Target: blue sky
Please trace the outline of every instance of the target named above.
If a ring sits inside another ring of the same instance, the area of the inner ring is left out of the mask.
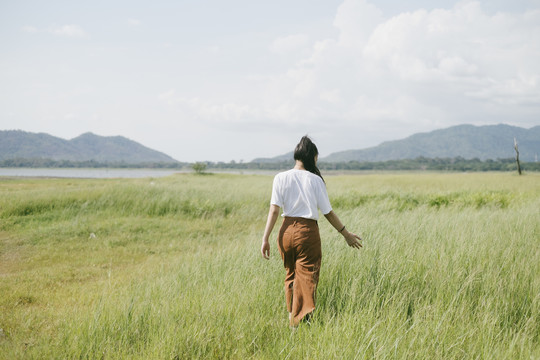
[[[122,135],[168,154],[181,161],[237,161],[282,154],[291,150],[302,135],[311,134],[323,156],[336,151],[364,148],[412,134],[464,123],[480,125],[506,123],[527,128],[540,124],[540,10],[540,0],[500,1],[398,1],[394,0],[290,1],[204,1],[46,1],[0,2],[0,128],[47,133],[69,139],[89,131],[102,135]]]

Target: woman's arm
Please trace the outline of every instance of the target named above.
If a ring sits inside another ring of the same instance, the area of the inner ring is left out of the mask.
[[[275,224],[279,215],[280,210],[279,206],[275,205],[270,205],[270,207],[267,219],[265,230],[262,241],[261,252],[262,256],[266,259],[269,259],[270,253],[269,238]]]
[[[343,235],[349,246],[356,248],[361,248],[362,246],[360,242],[362,240],[360,236],[350,232],[347,230],[333,210],[326,214],[325,216],[332,226],[339,232]]]

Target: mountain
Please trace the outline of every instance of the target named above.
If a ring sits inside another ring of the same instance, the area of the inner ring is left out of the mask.
[[[333,153],[319,160],[323,162],[332,162],[365,161],[372,162],[405,159],[414,159],[419,157],[434,158],[452,158],[461,157],[467,159],[477,158],[482,160],[493,159],[505,159],[515,157],[514,144],[514,136],[518,142],[521,161],[528,162],[536,161],[536,156],[540,154],[540,125],[529,129],[502,124],[481,126],[467,125],[460,125],[425,133],[417,133],[404,139],[384,142],[377,146],[358,150],[350,150]],[[293,152],[270,158],[258,158],[251,162],[272,163],[293,160]]]
[[[38,158],[44,158],[56,160],[84,161],[93,160],[101,162],[124,162],[132,164],[147,162],[177,162],[176,160],[165,154],[146,147],[136,142],[121,136],[114,136],[108,137],[96,135],[92,133],[86,133],[70,140],[66,140],[43,133],[33,133],[17,130],[0,131],[0,160],[19,158],[31,159]]]
[[[528,129],[502,124],[497,125],[478,126],[468,125],[460,125],[425,133],[418,133],[401,140],[389,141],[374,147],[357,150],[351,150],[333,153],[320,160],[325,162],[368,161],[374,162],[379,161],[406,159],[413,159],[418,157],[435,158],[450,158],[461,157],[467,159],[477,158],[482,160],[515,157],[514,144],[514,136],[517,140],[520,153],[520,160],[527,162],[535,161],[536,154],[540,154],[540,125]]]
[[[293,161],[294,157],[294,152],[292,151],[290,152],[285,154],[270,158],[257,158],[252,160],[251,162],[256,163],[273,163],[287,161]]]

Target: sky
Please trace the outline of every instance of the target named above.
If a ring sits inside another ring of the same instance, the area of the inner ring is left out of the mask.
[[[417,133],[463,124],[486,125],[502,123],[529,128],[540,124],[540,0],[441,1],[423,0],[284,0],[262,1],[252,0],[102,1],[12,1],[0,0],[0,130],[43,132],[69,140],[87,131],[104,136],[124,136],[181,161],[248,161],[260,157],[273,157],[291,151],[302,136],[308,134],[319,147],[320,158],[339,151],[370,147]]]

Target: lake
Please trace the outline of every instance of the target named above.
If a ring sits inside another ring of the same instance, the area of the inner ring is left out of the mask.
[[[162,177],[172,175],[176,173],[182,173],[191,172],[191,170],[173,169],[138,169],[140,168],[130,169],[102,168],[0,168],[0,176],[13,177],[42,177],[65,178],[134,178],[157,177]]]
[[[155,169],[133,168],[129,169],[107,168],[0,168],[0,177],[39,177],[62,178],[132,178],[163,177],[181,173],[193,173],[192,169]],[[271,175],[275,175],[279,170],[249,170],[227,169],[208,169],[207,172],[212,173],[222,173],[250,175],[254,174]]]

